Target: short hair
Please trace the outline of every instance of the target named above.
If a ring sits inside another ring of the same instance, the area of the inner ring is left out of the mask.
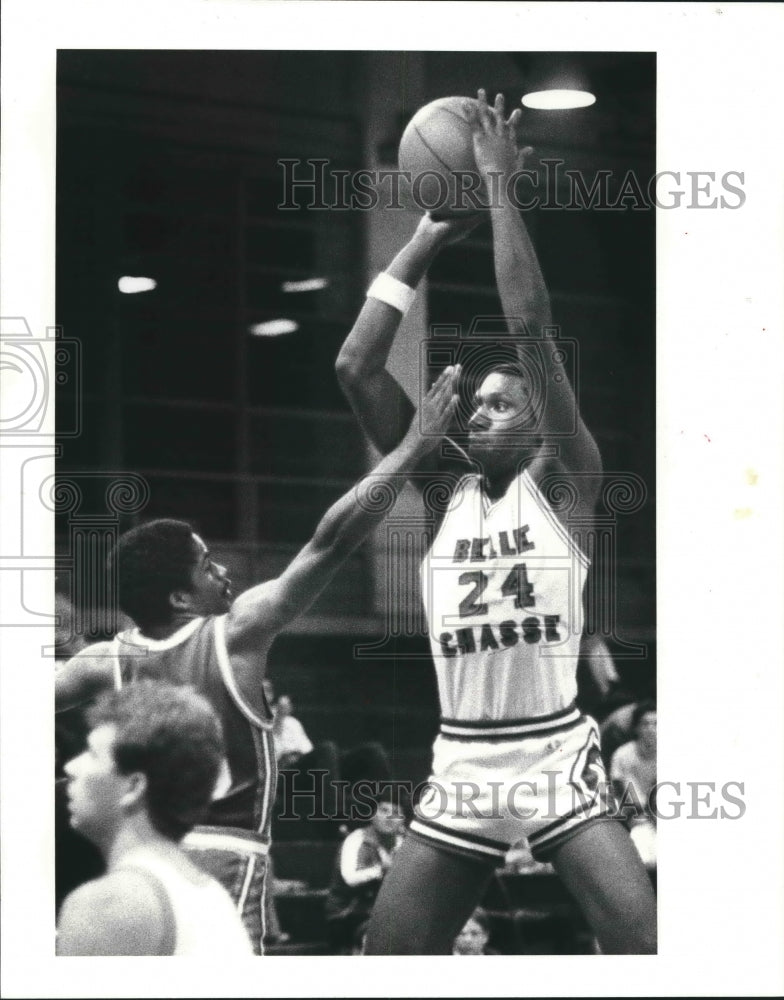
[[[631,726],[633,731],[636,731],[643,716],[647,714],[657,712],[656,704],[650,700],[645,700],[638,703],[634,708],[631,719]]]
[[[158,519],[135,527],[122,535],[109,556],[109,569],[116,569],[119,592],[119,607],[144,631],[145,627],[165,625],[172,615],[168,596],[176,589],[191,590],[191,572],[195,563],[195,552],[192,526],[187,522],[171,519]]]
[[[112,755],[121,774],[143,773],[147,778],[146,806],[151,823],[161,834],[177,842],[203,817],[212,798],[224,755],[224,745],[220,722],[211,705],[191,687],[149,680],[142,680],[102,695],[88,711],[88,723],[92,729],[104,724],[117,726]]]
[[[524,381],[528,382],[528,377],[519,362],[511,361],[503,361],[491,366],[484,375],[485,378],[490,374],[498,374],[507,375],[519,378]]]

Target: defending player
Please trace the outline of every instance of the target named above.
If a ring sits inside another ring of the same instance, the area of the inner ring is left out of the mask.
[[[605,953],[655,953],[655,902],[651,884],[624,827],[609,817],[608,783],[600,760],[597,727],[575,707],[577,663],[582,629],[582,593],[589,561],[572,534],[569,521],[550,507],[545,496],[553,476],[576,488],[575,514],[584,529],[592,517],[602,470],[597,445],[576,412],[576,401],[559,356],[542,341],[542,328],[551,323],[549,297],[531,239],[503,183],[517,168],[516,128],[520,111],[505,120],[502,96],[490,109],[481,90],[477,109],[465,105],[472,124],[476,163],[493,196],[490,209],[497,287],[518,358],[500,365],[486,358],[469,427],[469,456],[475,468],[460,478],[422,568],[425,600],[443,718],[434,749],[432,791],[423,796],[410,832],[382,888],[368,932],[366,954],[445,954],[484,892],[491,873],[513,842],[526,835],[536,858],[550,861],[580,904]],[[441,246],[466,232],[472,220],[437,222],[425,216],[413,238],[375,284],[338,360],[338,376],[364,429],[383,452],[395,446],[412,405],[384,366],[402,313],[414,298],[413,290]],[[423,483],[423,468],[413,481]]]
[[[206,822],[187,836],[182,845],[233,894],[258,953],[264,934],[264,880],[276,776],[271,713],[261,689],[270,645],[281,630],[310,606],[349,555],[385,516],[390,495],[446,432],[455,407],[457,370],[449,368],[436,380],[399,446],[326,512],[313,536],[280,577],[251,588],[234,600],[225,568],[215,563],[206,545],[184,521],[160,520],[134,528],[119,539],[116,552],[121,609],[133,619],[137,628],[83,650],[57,670],[56,706],[59,711],[90,701],[100,692],[145,677],[194,686],[218,712],[226,738],[228,759]]]

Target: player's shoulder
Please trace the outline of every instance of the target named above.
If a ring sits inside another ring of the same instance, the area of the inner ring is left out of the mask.
[[[636,745],[634,740],[630,740],[619,746],[615,751],[612,758],[613,762],[617,764],[624,764],[634,759],[635,755]]]
[[[154,887],[150,878],[137,870],[116,870],[77,888],[64,900],[58,926],[58,954],[98,954],[110,955],[141,954],[154,955],[169,953],[167,947],[169,914],[163,902],[161,892]]]
[[[69,660],[65,661],[66,665],[74,661],[82,661],[102,659],[114,655],[115,644],[113,640],[103,640],[84,647],[73,655]]]
[[[589,470],[572,468],[559,457],[540,452],[520,473],[520,477],[533,483],[540,497],[550,508],[565,509],[572,513],[580,513],[583,517],[592,515],[602,485],[602,472],[601,467]]]
[[[92,677],[98,680],[103,677],[111,678],[113,674],[116,649],[114,642],[110,641],[101,641],[84,647],[67,660],[58,662],[56,666],[56,674],[65,675],[78,673],[79,675]]]

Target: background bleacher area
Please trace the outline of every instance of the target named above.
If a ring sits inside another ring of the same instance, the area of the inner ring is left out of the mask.
[[[501,954],[536,955],[595,954],[593,937],[574,901],[548,866],[535,866],[537,870],[523,873],[503,869],[496,874],[483,899],[482,906],[488,913],[491,935],[489,945]],[[272,845],[277,884],[273,889],[280,927],[291,939],[285,944],[270,944],[265,948],[268,954],[329,954],[328,935],[324,913],[330,877],[340,846],[339,842],[320,840],[280,841]],[[656,885],[656,869],[649,872]]]

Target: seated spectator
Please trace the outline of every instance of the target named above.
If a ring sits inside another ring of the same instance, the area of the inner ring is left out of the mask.
[[[582,711],[599,721],[609,710],[609,700],[620,684],[620,679],[609,649],[604,638],[598,634],[591,635],[586,632],[582,635],[577,670],[578,694],[577,702]]]
[[[495,955],[499,953],[488,946],[490,935],[490,927],[488,915],[483,909],[477,908],[471,916],[455,939],[453,947],[453,955]]]
[[[636,738],[619,747],[612,756],[610,775],[622,811],[628,815],[631,836],[646,865],[656,865],[655,816],[650,799],[656,785],[657,717],[656,708],[652,702],[642,702],[634,707],[631,723]]]
[[[265,693],[274,713],[273,734],[279,771],[294,772],[301,777],[297,781],[293,774],[281,778],[278,791],[280,799],[273,834],[279,839],[297,835],[294,819],[307,820],[309,836],[337,836],[341,825],[354,826],[352,789],[360,782],[369,782],[377,787],[391,778],[391,768],[385,751],[378,742],[367,742],[342,751],[334,740],[323,740],[312,744],[302,724],[293,714],[293,703],[288,695],[282,694],[275,700],[273,683],[267,678],[264,682]],[[344,793],[338,794],[338,785],[341,781],[348,785]]]
[[[404,817],[402,809],[392,801],[381,801],[369,826],[361,827],[348,834],[342,844],[337,857],[325,909],[330,941],[333,951],[338,954],[350,952],[357,928],[368,920],[381,884],[403,839]]]
[[[273,731],[275,742],[275,752],[279,768],[283,769],[296,765],[302,757],[311,753],[314,749],[300,721],[292,715],[292,702],[289,696],[281,695],[274,704],[274,716]]]
[[[629,695],[627,703],[616,708],[600,723],[600,737],[602,756],[605,766],[609,770],[614,753],[619,747],[633,739],[635,735],[633,719],[634,713],[640,698]]]

